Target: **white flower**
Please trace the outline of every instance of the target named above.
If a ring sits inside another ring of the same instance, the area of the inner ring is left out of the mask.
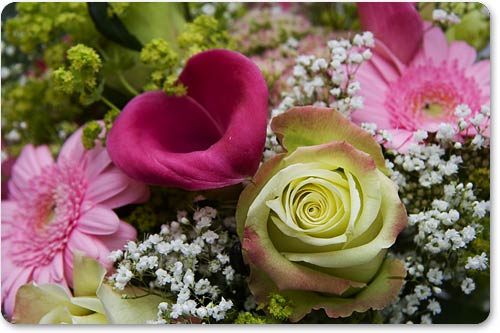
[[[219,238],[219,235],[211,230],[209,230],[204,233],[203,232],[202,236],[201,236],[204,241],[209,244],[213,244],[215,240]]]
[[[211,286],[210,282],[206,279],[202,279],[196,282],[194,290],[196,295],[201,295],[205,294],[209,292]]]
[[[365,46],[364,45],[364,41],[362,36],[358,34],[356,34],[353,39],[353,44],[359,47]]]
[[[484,251],[481,255],[477,255],[473,257],[468,257],[467,260],[467,264],[465,265],[465,269],[470,270],[468,269],[477,270],[486,270],[488,266],[488,259],[487,255]]]
[[[356,92],[361,89],[361,86],[359,82],[357,81],[350,83],[347,88],[347,93],[351,95],[355,93]]]
[[[417,285],[414,290],[415,295],[416,295],[419,300],[424,300],[433,294],[432,293],[430,287],[429,287],[425,285]]]
[[[428,304],[427,309],[433,313],[435,315],[441,313],[441,308],[440,303],[435,300],[436,299],[431,299]]]
[[[473,217],[482,218],[483,218],[490,209],[490,202],[488,201],[479,201],[481,202],[476,201],[473,205]]]
[[[436,285],[441,285],[443,281],[443,272],[438,268],[431,268],[427,273],[427,277],[430,282]]]
[[[114,250],[116,251],[111,251],[108,257],[110,261],[115,262],[119,260],[123,257],[123,251],[119,250]]]
[[[293,69],[293,76],[300,77],[302,77],[306,75],[307,73],[304,67],[299,65],[295,65]]]
[[[372,53],[370,49],[366,49],[366,50],[362,52],[362,55],[364,60],[368,60],[372,58]]]
[[[362,36],[364,41],[365,46],[371,48],[372,48],[375,46],[375,42],[374,37],[372,32],[368,31],[365,31]]]
[[[447,210],[448,206],[449,206],[448,202],[441,200],[435,199],[432,203],[432,207],[441,211],[443,211]]]
[[[205,319],[203,318],[207,317],[208,313],[207,309],[204,307],[200,307],[196,309],[196,316],[201,319]]]
[[[470,242],[476,238],[476,231],[473,226],[468,225],[470,226],[466,226],[461,232],[463,239],[465,243],[469,243]]]
[[[453,245],[452,244],[452,249],[455,250],[459,248],[465,247],[465,243],[460,234],[457,230],[453,229],[448,229],[445,233],[445,235],[446,239],[450,241]]]
[[[442,9],[434,9],[432,13],[432,17],[433,21],[438,21],[436,22],[444,23],[447,21],[448,15],[446,11]]]
[[[354,96],[351,100],[350,104],[353,109],[358,110],[362,109],[364,106],[364,98],[361,96]],[[392,138],[388,132],[386,132],[386,141],[391,141],[392,139]]]
[[[349,55],[349,62],[358,64],[364,61],[363,57],[360,53],[354,52]]]
[[[424,130],[418,130],[414,132],[413,137],[416,142],[421,142],[428,138],[428,132]]]
[[[115,287],[116,287],[121,290],[123,290],[126,284],[132,279],[133,275],[133,274],[128,268],[124,266],[120,266],[117,270],[117,272],[115,276],[114,277],[115,283]]]
[[[188,269],[184,275],[183,280],[184,284],[190,286],[194,284],[194,274],[192,270],[190,269]]]
[[[171,282],[171,277],[168,273],[168,272],[163,269],[160,268],[155,271],[156,278],[157,282],[160,286],[166,285],[166,284]]]
[[[475,126],[479,126],[483,122],[485,118],[483,114],[479,113],[475,115],[475,116],[470,119],[471,124]]]
[[[468,295],[473,291],[477,288],[476,287],[475,282],[470,278],[468,277],[464,279],[461,284],[461,288],[464,293]]]
[[[472,112],[468,105],[464,104],[459,104],[455,109],[455,115],[461,118],[465,118],[472,113]]]
[[[232,281],[234,278],[235,270],[230,266],[226,266],[223,270],[222,272],[224,276],[225,276],[227,281]]]
[[[454,128],[451,124],[445,123],[441,123],[438,128],[437,135],[436,133],[436,138],[439,140],[452,140],[456,133]]]
[[[323,58],[317,58],[313,63],[311,67],[311,70],[315,72],[320,71],[318,70],[323,69],[327,68],[328,65],[325,59]]]

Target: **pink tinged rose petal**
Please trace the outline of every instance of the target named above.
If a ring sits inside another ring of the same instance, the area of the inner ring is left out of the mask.
[[[364,289],[353,296],[345,298],[333,297],[314,293],[299,291],[285,291],[280,294],[289,299],[294,305],[292,314],[289,319],[293,322],[297,322],[313,309],[324,309],[327,315],[332,318],[348,317],[355,312],[361,313],[371,309],[380,310],[391,304],[397,296],[403,285],[406,272],[403,263],[398,260],[392,259],[386,259],[382,265],[378,274],[372,282]]]
[[[113,233],[117,231],[119,227],[119,219],[117,215],[110,209],[100,205],[96,205],[91,209],[87,211],[82,215],[81,215],[77,225],[78,230],[86,234],[93,235],[108,235]]]
[[[267,114],[267,89],[265,81],[257,66],[241,54],[226,50],[210,50],[199,54],[189,59],[179,79],[187,88],[187,96],[181,97],[166,96],[163,92],[150,92],[139,95],[127,104],[116,121],[108,137],[107,146],[112,160],[132,178],[148,183],[194,190],[216,188],[239,183],[246,177],[254,174],[258,166],[265,141]]]
[[[421,42],[423,33],[423,22],[418,12],[414,3],[358,3],[358,12],[360,17],[362,30],[373,32],[375,37],[380,40],[405,64],[409,62],[413,57]]]

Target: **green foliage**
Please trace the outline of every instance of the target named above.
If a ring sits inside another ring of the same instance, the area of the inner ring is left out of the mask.
[[[82,44],[79,44],[70,48],[67,52],[67,60],[70,64],[66,67],[61,67],[54,71],[53,77],[55,88],[66,94],[75,94],[79,96],[80,103],[83,105],[89,105],[97,101],[101,98],[104,80],[98,86],[99,73],[102,66],[102,62],[100,57],[94,49]]]
[[[96,141],[99,137],[102,131],[102,126],[99,122],[94,120],[85,125],[83,129],[82,142],[85,149],[91,149],[95,147]]]
[[[234,322],[234,324],[267,324],[266,318],[250,312],[240,312]]]
[[[57,146],[60,145],[62,140],[58,134],[62,122],[73,124],[76,119],[80,116],[82,109],[73,103],[70,97],[62,93],[54,87],[51,81],[44,77],[31,77],[26,80],[25,85],[20,85],[16,82],[10,82],[2,85],[2,130],[5,134],[14,129],[19,132],[21,137],[17,143],[21,148],[24,144],[31,143],[35,145],[52,143]],[[16,151],[16,147],[12,147],[13,151]],[[23,126],[19,126],[22,122]]]
[[[150,206],[146,205],[142,205],[136,207],[126,219],[127,223],[128,222],[137,228],[139,232],[144,233],[149,233],[157,228],[158,224],[158,218],[154,210]]]
[[[282,296],[278,294],[271,294],[269,297],[269,302],[267,308],[268,312],[276,319],[282,321],[286,320],[293,312],[292,308],[288,300]]]
[[[5,40],[19,47],[23,52],[28,53],[32,52],[38,47],[47,48],[53,43],[59,43],[62,36],[67,34],[71,36],[72,40],[76,42],[91,42],[96,40],[97,33],[87,11],[87,6],[85,2],[62,3],[45,2],[35,3],[17,3],[16,8],[18,15],[6,21],[5,26]]]
[[[234,41],[232,41],[227,32],[221,25],[218,20],[211,16],[201,15],[196,17],[192,23],[188,23],[184,26],[183,30],[179,35],[177,40],[180,48],[187,51],[186,57],[190,57],[198,53],[209,49],[218,48],[226,48],[230,49],[234,48]]]

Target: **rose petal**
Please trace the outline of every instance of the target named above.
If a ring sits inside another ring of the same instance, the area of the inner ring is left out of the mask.
[[[297,322],[313,309],[324,309],[327,315],[332,318],[347,317],[353,314],[353,312],[364,312],[369,309],[380,310],[389,305],[397,296],[403,284],[406,273],[403,263],[395,259],[386,259],[376,277],[365,289],[351,297],[343,298],[321,295],[317,293],[298,291],[284,291],[279,294],[289,299],[294,304],[293,313],[289,319],[293,322]]]
[[[422,39],[423,31],[423,22],[416,8],[414,3],[371,3],[365,2],[357,4],[362,29],[373,32],[375,37],[383,42],[402,62],[406,64],[411,60],[419,46]]]
[[[289,153],[295,151],[298,147],[318,145],[326,143],[346,141],[356,148],[371,155],[377,166],[381,170],[386,171],[385,160],[380,146],[372,136],[366,131],[355,125],[339,112],[332,109],[306,106],[293,108],[283,114],[273,118],[271,125],[272,129]]]
[[[217,188],[241,182],[245,177],[254,173],[258,166],[265,141],[267,114],[267,89],[266,84],[257,66],[247,58],[236,52],[225,50],[210,50],[199,54],[189,59],[179,79],[188,88],[188,97],[169,97],[161,92],[150,92],[134,98],[124,109],[115,122],[108,137],[107,146],[112,160],[132,178],[148,183],[169,186],[175,186],[190,190]]]

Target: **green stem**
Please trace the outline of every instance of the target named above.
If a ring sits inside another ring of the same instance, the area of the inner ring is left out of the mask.
[[[112,109],[114,110],[121,111],[119,108],[106,98],[103,96],[101,96],[101,101],[103,102]]]
[[[118,77],[123,86],[132,94],[135,96],[139,95],[139,93],[135,88],[131,86],[128,82],[123,76],[121,73],[118,73]]]

